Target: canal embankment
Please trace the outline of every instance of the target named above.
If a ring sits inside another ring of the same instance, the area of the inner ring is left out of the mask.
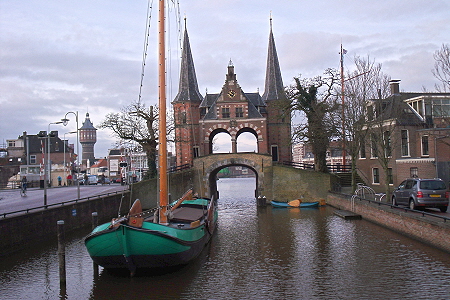
[[[327,197],[327,204],[341,210],[346,210],[360,215],[364,219],[390,229],[414,239],[415,239],[450,253],[450,221],[443,218],[437,217],[430,214],[423,214],[412,211],[406,208],[404,209],[390,205],[381,205],[383,203],[354,198],[350,195],[330,192]]]
[[[81,228],[93,226],[92,213],[96,212],[98,216],[97,219],[99,223],[104,223],[119,215],[127,215],[134,199],[140,199],[142,204],[145,209],[156,207],[156,203],[158,191],[158,187],[155,179],[150,179],[133,184],[129,188],[120,193],[109,194],[68,201],[50,205],[46,208],[42,207],[38,208],[30,208],[30,211],[25,210],[15,213],[9,213],[3,214],[0,218],[0,257],[31,247],[37,243],[57,238],[57,222],[62,219],[65,224],[65,231],[70,232]],[[177,199],[183,195],[192,185],[192,170],[185,170],[180,172],[169,174],[169,180],[178,184],[172,184],[169,191],[172,199]]]
[[[72,201],[69,203],[62,203],[58,205],[40,209],[32,212],[0,218],[0,235],[1,239],[0,248],[0,256],[4,256],[32,246],[37,243],[57,238],[57,222],[64,219],[66,231],[68,232],[88,226],[92,225],[92,213],[97,212],[99,222],[109,221],[112,216],[117,216],[119,212],[123,214],[128,212],[130,205],[130,192],[126,191],[122,193],[90,198],[78,201]]]

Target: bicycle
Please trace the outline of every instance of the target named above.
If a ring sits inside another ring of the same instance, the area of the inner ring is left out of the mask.
[[[27,188],[26,183],[22,183],[20,189],[20,193],[21,197],[22,197],[26,196],[26,192]]]

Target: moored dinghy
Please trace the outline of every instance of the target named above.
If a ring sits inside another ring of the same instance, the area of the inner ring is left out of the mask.
[[[287,202],[283,202],[277,201],[272,200],[271,203],[273,207],[293,208],[312,208],[320,206],[318,201],[314,202],[303,202],[299,199],[298,199]]]

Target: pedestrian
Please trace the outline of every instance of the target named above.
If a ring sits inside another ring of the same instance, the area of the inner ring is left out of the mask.
[[[21,179],[21,183],[23,191],[26,191],[27,187],[27,180],[26,176],[23,176],[22,181]]]
[[[72,184],[72,176],[70,173],[67,177],[67,182],[70,187]]]
[[[61,186],[62,181],[62,177],[60,176],[57,177],[58,182],[58,186]]]

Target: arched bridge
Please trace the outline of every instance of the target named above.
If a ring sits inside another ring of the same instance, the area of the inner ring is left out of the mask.
[[[210,197],[218,192],[216,183],[217,173],[225,167],[234,166],[243,166],[248,168],[254,172],[256,176],[256,186],[255,197],[260,195],[265,196],[269,200],[275,200],[286,201],[295,199],[301,197],[312,199],[326,198],[327,193],[332,183],[333,178],[328,174],[321,173],[310,170],[304,170],[288,166],[279,165],[273,162],[271,155],[249,152],[245,153],[233,153],[213,154],[196,158],[194,159],[192,171],[194,190],[199,192],[199,194]]]
[[[217,192],[216,180],[218,172],[224,168],[231,166],[243,166],[248,168],[254,172],[256,176],[256,187],[255,196],[259,196],[264,189],[265,170],[271,169],[272,165],[272,156],[250,152],[248,153],[244,153],[212,154],[194,159],[193,167],[194,169],[194,189],[200,191],[204,195],[212,196],[213,194]]]
[[[330,188],[337,179],[334,175],[317,172],[311,169],[302,169],[291,166],[280,165],[272,161],[272,155],[253,153],[253,152],[242,153],[212,154],[195,158],[193,164],[193,168],[181,168],[169,174],[169,187],[172,199],[176,199],[182,196],[187,189],[194,187],[194,191],[203,196],[208,197],[217,196],[217,173],[224,168],[230,166],[243,166],[248,168],[254,172],[256,176],[256,184],[255,197],[260,196],[265,196],[268,201],[272,200],[287,201],[303,197],[305,201],[313,201],[327,198],[327,195]],[[157,194],[158,189],[156,179],[151,179],[148,181],[137,183],[133,190],[134,197],[139,198],[146,208],[151,208],[157,205],[156,198],[151,195]]]

